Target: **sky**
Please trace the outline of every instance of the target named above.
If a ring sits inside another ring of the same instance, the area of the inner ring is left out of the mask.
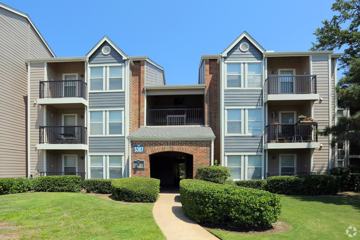
[[[103,36],[107,36],[129,56],[148,56],[164,68],[167,84],[197,84],[199,62],[202,55],[219,54],[235,39],[244,31],[250,33],[266,50],[285,51],[305,51],[310,49],[315,39],[314,32],[317,27],[321,26],[321,21],[332,17],[331,6],[334,0],[298,0],[294,1],[284,0],[217,0],[153,0],[149,1],[141,0],[132,1],[128,0],[119,1],[69,0],[54,1],[36,0],[29,1],[19,0],[4,0],[2,2],[29,15],[57,56],[61,57],[84,56]]]

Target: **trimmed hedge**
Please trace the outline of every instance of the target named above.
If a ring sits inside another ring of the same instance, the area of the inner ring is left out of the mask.
[[[351,191],[360,192],[360,173],[353,172],[353,169],[338,167],[340,168],[334,168],[331,170],[331,174],[337,177],[339,182],[341,192],[342,191]]]
[[[210,166],[206,167],[202,167],[197,170],[196,178],[202,180],[218,183],[225,183],[225,182],[230,175],[229,171],[227,167],[219,166]]]
[[[304,176],[300,177],[296,176],[276,176],[267,178],[267,183],[265,189],[270,192],[274,193],[292,195],[329,195],[338,193],[339,186],[336,177],[328,175],[310,175],[308,176]]]
[[[266,191],[247,188],[243,188],[227,184],[218,184],[206,181],[189,179],[185,179],[180,182],[180,196],[183,209],[186,215],[195,221],[207,225],[241,229],[262,229],[271,227],[272,223],[276,222],[280,213],[280,198],[276,195]]]
[[[257,189],[264,190],[266,189],[267,181],[265,180],[246,180],[242,181],[236,181],[235,184],[240,187],[244,187]]]
[[[81,189],[81,185],[82,181],[80,176],[44,176],[42,177],[38,177],[33,180],[33,188],[35,191],[42,192],[79,192]]]
[[[103,179],[87,179],[82,182],[82,188],[86,190],[86,192],[91,193],[89,192],[95,193],[99,193],[108,194],[112,193],[112,191],[111,180]]]
[[[133,177],[129,178],[118,179],[112,180],[112,190],[113,198],[117,200],[132,202],[155,202],[158,197],[160,190],[160,181],[159,179],[140,177]]]
[[[32,190],[32,182],[30,179],[22,178],[0,178],[0,195],[6,194],[10,194],[19,193],[30,191]]]

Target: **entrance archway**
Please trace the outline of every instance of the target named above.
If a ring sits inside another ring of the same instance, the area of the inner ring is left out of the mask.
[[[181,179],[189,178],[193,178],[193,156],[190,154],[179,152],[174,152],[170,151],[166,152],[155,153],[150,155],[150,177],[160,179],[160,184],[162,189],[167,188],[175,188],[179,187],[179,183]]]

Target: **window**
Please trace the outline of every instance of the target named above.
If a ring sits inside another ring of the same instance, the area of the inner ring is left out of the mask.
[[[279,84],[280,89],[280,93],[294,93],[294,86],[295,80],[294,82],[295,70],[293,69],[279,69],[279,74],[280,86]]]
[[[90,90],[93,91],[103,91],[104,81],[104,68],[102,67],[90,67]]]
[[[76,73],[70,73],[66,74],[63,74],[64,86],[63,93],[64,97],[76,97],[77,90],[77,86],[78,74]]]
[[[247,78],[246,76],[247,82],[247,87],[250,88],[261,88],[262,86],[262,64],[260,63],[248,63],[247,66]]]
[[[294,154],[281,154],[280,157],[280,175],[295,175],[296,169],[296,155]]]
[[[109,155],[108,157],[109,175],[108,173],[109,178],[121,178],[122,176],[122,170],[123,166],[122,165],[123,161],[122,161],[123,159],[121,155]]]
[[[109,76],[108,83],[109,81],[108,89],[111,90],[122,90],[123,88],[123,80],[122,75],[123,77],[123,72],[122,66],[110,66],[109,69]]]
[[[248,109],[248,133],[254,135],[261,135],[262,133],[263,128],[262,123],[263,125],[262,116],[262,110],[260,109]]]
[[[242,179],[242,156],[240,155],[228,155],[227,158],[227,167],[229,168],[231,177],[232,179],[237,180]]]
[[[247,179],[261,179],[262,177],[262,156],[260,155],[250,155],[246,158],[248,159],[247,172]]]
[[[75,114],[63,114],[62,117],[62,134],[61,132],[63,138],[76,138],[76,131],[77,119],[77,115]]]
[[[66,175],[76,175],[77,173],[77,155],[63,155],[63,174]]]
[[[103,115],[103,111],[90,111],[90,135],[103,135],[104,133],[103,126],[104,122]]]
[[[104,165],[103,156],[99,155],[100,156],[90,156],[90,177],[93,178],[104,178]]]
[[[121,135],[123,127],[122,126],[123,112],[119,110],[115,110],[117,111],[108,111],[108,134],[111,135]]]
[[[241,134],[242,132],[242,113],[241,109],[228,109],[227,112],[227,133],[230,134]]]
[[[228,63],[227,66],[227,87],[230,88],[238,88],[242,87],[241,82],[241,70],[242,66],[241,63]]]

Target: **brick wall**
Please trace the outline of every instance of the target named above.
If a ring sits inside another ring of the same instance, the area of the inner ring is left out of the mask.
[[[195,176],[197,169],[202,166],[209,166],[211,157],[211,141],[134,141],[131,145],[138,144],[142,144],[144,147],[144,153],[136,153],[132,152],[132,167],[133,165],[133,161],[138,159],[145,161],[145,170],[137,170],[131,169],[132,173],[132,176],[143,176],[150,177],[150,155],[156,153],[170,151],[181,152],[193,155],[193,176]]]
[[[204,59],[205,68],[204,79],[204,84],[206,85],[205,106],[205,123],[211,127],[216,137],[214,144],[214,159],[220,161],[220,142],[221,138],[220,133],[220,62],[216,59]]]
[[[130,66],[131,70],[130,93],[130,112],[129,110],[130,118],[130,134],[136,130],[140,127],[144,125],[144,61],[133,61]]]

